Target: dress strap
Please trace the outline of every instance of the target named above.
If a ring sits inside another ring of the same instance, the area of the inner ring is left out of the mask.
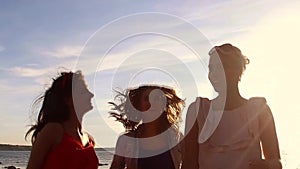
[[[249,131],[254,138],[259,138],[259,133],[260,128],[259,123],[259,117],[261,113],[265,110],[267,106],[266,101],[266,99],[262,97],[254,97],[249,99],[249,103],[251,108],[247,114],[247,123],[249,123]]]
[[[198,104],[199,109],[197,110],[199,111],[201,111],[197,113],[200,114],[204,115],[203,119],[204,123],[200,133],[199,135],[198,142],[199,144],[203,143],[209,139],[212,135],[216,129],[222,117],[224,109],[224,104],[222,101],[218,100],[212,101],[206,98],[202,98],[200,97],[196,99],[201,101],[196,101]]]

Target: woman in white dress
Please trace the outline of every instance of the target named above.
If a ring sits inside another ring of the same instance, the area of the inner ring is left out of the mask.
[[[224,45],[214,47],[209,53],[210,57],[209,64],[209,79],[218,95],[214,100],[198,97],[189,107],[186,119],[185,138],[184,148],[183,169],[277,169],[281,169],[282,167],[280,160],[279,146],[272,113],[264,98],[256,97],[246,99],[241,96],[238,86],[241,76],[249,61],[238,48],[230,44],[222,44]]]

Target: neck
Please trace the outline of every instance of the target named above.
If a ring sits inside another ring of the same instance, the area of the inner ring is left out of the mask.
[[[82,133],[82,129],[81,120],[80,121],[76,118],[78,117],[70,116],[70,118],[62,124],[67,132],[72,133]]]
[[[165,122],[161,117],[151,122],[142,124],[141,132],[142,136],[148,137],[157,135],[165,131],[167,127],[166,126]]]
[[[219,95],[219,97],[228,99],[238,98],[242,98],[241,97],[239,90],[238,83],[233,83],[235,84],[227,84],[227,86],[226,91],[222,91],[218,93]]]
[[[232,100],[241,99],[242,97],[239,91],[238,85],[234,85],[236,86],[227,89],[226,101],[227,100]]]
[[[241,105],[245,103],[246,99],[242,97],[239,91],[238,84],[234,84],[236,85],[228,85],[227,87],[227,91],[223,93],[219,93],[219,96],[217,96],[223,100],[224,98],[225,102],[225,108],[223,109],[228,110],[233,109],[240,106]]]

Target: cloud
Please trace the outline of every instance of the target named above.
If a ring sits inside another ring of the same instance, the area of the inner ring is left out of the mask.
[[[38,69],[23,67],[14,67],[9,69],[8,70],[8,71],[16,75],[24,77],[34,77],[41,76],[45,74],[50,71],[49,68],[43,69]]]
[[[65,47],[61,47],[53,50],[49,50],[41,51],[41,54],[48,56],[50,56],[58,58],[62,58],[75,57],[79,56],[82,49],[82,46],[63,46]]]
[[[177,64],[178,62],[183,63],[199,61],[206,57],[197,55],[207,55],[207,51],[212,47],[205,37],[197,29],[193,29],[189,24],[184,22],[179,19],[177,24],[172,25],[161,22],[160,28],[153,30],[153,33],[149,33],[148,29],[145,33],[143,29],[128,33],[128,36],[123,36],[121,30],[117,29],[105,34],[99,31],[94,34],[83,49],[77,65],[80,69],[90,73],[93,72],[119,68],[125,66],[133,68],[142,64],[145,66],[153,66],[164,65],[164,66]],[[188,28],[193,31],[180,31],[184,28]],[[130,26],[122,29],[122,30],[127,29],[131,30]],[[162,57],[157,56],[159,50]],[[171,59],[176,60],[175,63],[169,60]],[[127,61],[135,57],[135,60]],[[140,25],[144,25],[142,20]]]
[[[59,62],[57,63],[52,63],[52,65],[47,65],[41,66],[41,64],[39,63],[26,64],[18,66],[16,66],[5,68],[0,68],[0,70],[9,75],[10,76],[9,74],[11,74],[18,77],[30,78],[34,78],[36,82],[40,84],[45,82],[45,78],[50,79],[56,76],[59,72],[70,71],[74,71],[73,68],[76,62],[76,59],[69,59],[61,61],[58,58]]]

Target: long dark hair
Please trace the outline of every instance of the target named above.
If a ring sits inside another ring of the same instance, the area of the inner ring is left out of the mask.
[[[164,113],[166,114],[167,121],[169,126],[172,126],[178,130],[179,130],[179,122],[181,122],[181,112],[185,104],[184,100],[178,97],[175,90],[171,88],[163,86],[148,85],[144,85],[136,88],[129,88],[122,92],[118,91],[115,97],[115,102],[108,102],[112,107],[110,113],[111,117],[114,117],[117,121],[121,122],[127,131],[132,131],[136,130],[141,120],[140,113],[137,109],[138,109],[142,94],[148,90],[158,89],[163,92],[166,98],[166,105]]]
[[[73,106],[72,91],[72,85],[78,81],[83,80],[83,76],[80,70],[76,72],[61,72],[57,78],[54,78],[51,87],[47,89],[43,96],[36,99],[33,103],[34,108],[42,102],[42,104],[38,114],[38,117],[36,123],[32,125],[25,135],[25,140],[28,135],[32,132],[31,142],[33,143],[38,134],[47,123],[52,122],[56,122],[60,123],[66,121],[69,117],[71,112],[74,107],[70,107],[70,103],[66,103],[70,101]]]

